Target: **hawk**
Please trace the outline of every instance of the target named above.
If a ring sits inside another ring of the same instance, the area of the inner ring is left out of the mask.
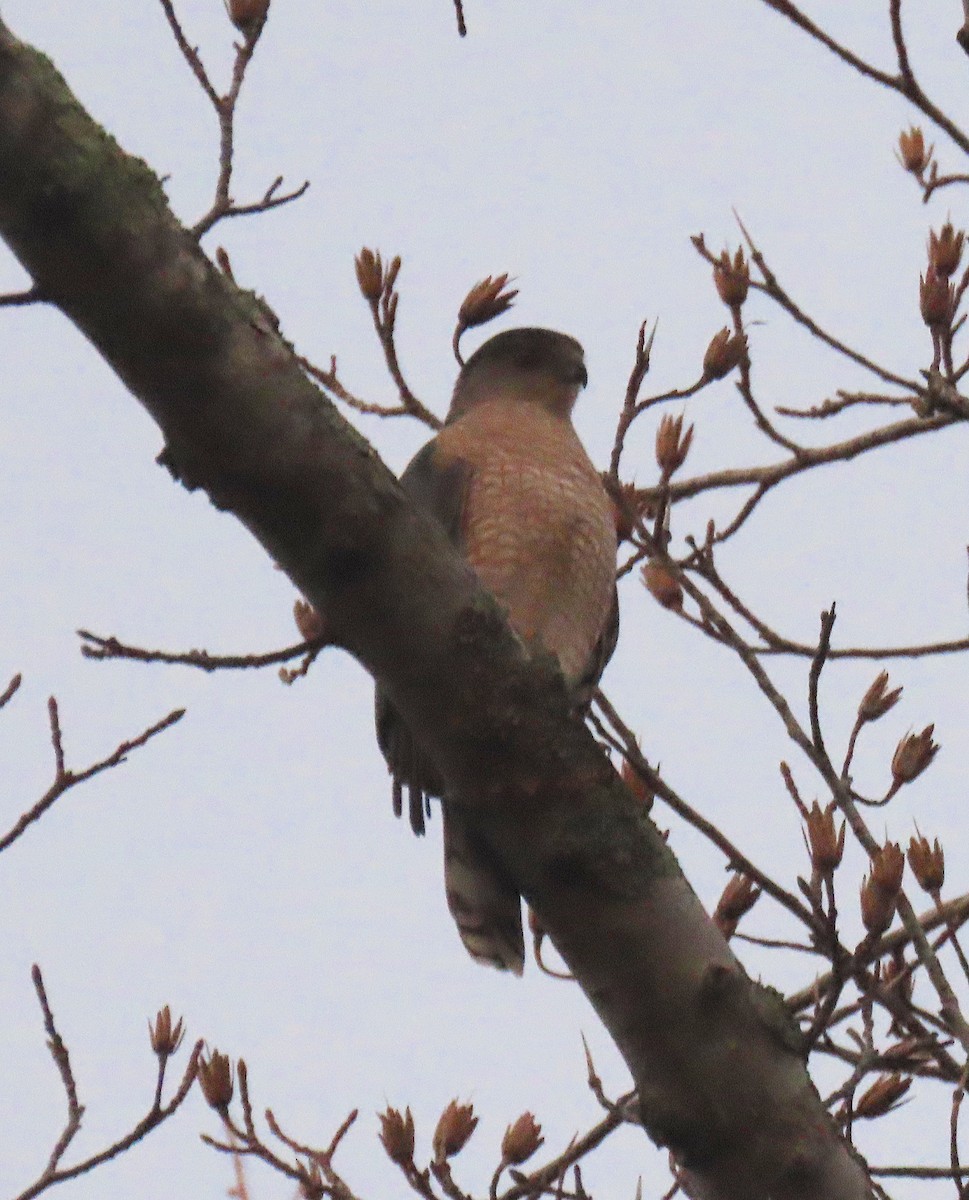
[[[617,641],[618,617],[615,574],[617,546],[615,510],[571,423],[572,409],[587,377],[582,346],[570,336],[542,328],[518,328],[493,336],[470,357],[460,372],[445,425],[408,465],[400,481],[413,500],[434,516],[505,611],[510,625],[527,646],[537,643],[557,657],[578,711],[584,711]],[[444,781],[379,686],[376,693],[376,734],[394,781],[394,810],[400,815],[406,789],[412,827],[422,835],[429,797],[442,797],[445,884],[448,905],[467,951],[477,960],[521,975],[525,961],[520,898],[473,836],[458,805],[449,798]]]

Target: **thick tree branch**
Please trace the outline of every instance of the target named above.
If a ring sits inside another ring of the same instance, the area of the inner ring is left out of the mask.
[[[553,661],[527,657],[467,565],[454,556],[441,530],[409,505],[400,487],[369,446],[317,391],[262,306],[218,271],[171,214],[156,178],[126,155],[84,114],[48,61],[14,39],[0,21],[0,232],[42,291],[86,336],[158,423],[167,443],[161,460],[187,487],[204,487],[215,505],[240,519],[324,616],[328,633],[378,677],[472,815],[475,827],[527,900],[614,1038],[633,1074],[648,1132],[675,1152],[690,1195],[722,1200],[864,1197],[871,1191],[864,1169],[839,1137],[810,1082],[781,1002],[751,983],[702,909],[662,839],[612,769],[593,737],[570,713],[565,686]]]

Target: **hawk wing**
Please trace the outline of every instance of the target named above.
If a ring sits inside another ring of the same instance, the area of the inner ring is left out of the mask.
[[[378,742],[393,777],[393,801],[395,814],[400,816],[403,809],[403,792],[407,792],[410,823],[418,837],[425,833],[425,818],[429,813],[428,798],[442,795],[443,782],[435,766],[419,746],[390,700],[378,684],[375,694],[375,719]],[[415,503],[437,519],[459,552],[464,550],[463,515],[471,471],[468,464],[460,460],[453,460],[442,466],[437,459],[437,441],[433,439],[419,451],[404,471],[400,482]]]

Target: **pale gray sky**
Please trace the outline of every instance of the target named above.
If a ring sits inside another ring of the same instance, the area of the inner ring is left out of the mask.
[[[532,1108],[555,1149],[599,1114],[585,1087],[580,1030],[589,1038],[608,1089],[624,1090],[626,1073],[580,993],[529,968],[522,983],[477,968],[464,955],[444,906],[436,823],[422,844],[392,818],[385,772],[371,733],[371,683],[353,662],[333,652],[291,689],[270,672],[204,677],[190,670],[86,662],[77,651],[78,626],[152,646],[244,653],[292,642],[292,588],[243,529],[154,466],[160,434],[84,341],[56,312],[31,309],[0,314],[3,681],[19,669],[26,683],[0,721],[5,827],[47,787],[51,769],[45,698],[59,697],[69,764],[81,767],[180,704],[189,716],[123,767],[68,796],[0,862],[2,1071],[0,1195],[14,1194],[38,1173],[61,1126],[64,1100],[46,1049],[28,968],[40,962],[88,1111],[76,1150],[89,1153],[127,1129],[147,1105],[153,1076],[144,1018],[167,1001],[197,1036],[248,1062],[257,1111],[269,1104],[295,1136],[324,1143],[352,1106],[362,1115],[339,1160],[357,1193],[372,1199],[402,1187],[375,1141],[376,1109],[410,1103],[424,1146],[451,1096],[473,1099],[483,1123],[456,1173],[470,1191],[485,1187],[505,1123]],[[727,318],[688,236],[703,230],[712,249],[736,243],[735,206],[790,290],[822,323],[905,375],[931,358],[916,299],[928,221],[961,220],[961,194],[939,195],[927,212],[892,155],[898,129],[914,120],[900,100],[853,75],[754,0],[667,4],[466,0],[470,37],[458,40],[450,0],[276,0],[239,108],[236,199],[255,199],[277,175],[313,186],[295,206],[220,226],[204,244],[228,249],[238,282],[264,294],[301,351],[324,365],[335,352],[346,384],[374,401],[392,398],[351,260],[363,244],[402,255],[399,349],[411,386],[440,413],[454,378],[449,337],[460,297],[482,275],[511,270],[522,291],[508,324],[545,324],[571,332],[586,345],[591,381],[576,420],[594,458],[604,466],[641,319],[660,317],[649,387],[692,383],[708,340]],[[837,599],[841,643],[961,637],[965,630],[965,432],[811,474],[770,499],[721,561],[733,582],[791,635],[813,639],[821,609]],[[632,581],[622,589],[623,636],[604,685],[673,785],[789,885],[807,866],[776,764],[788,757],[811,798],[817,785],[739,665],[663,611]],[[90,112],[163,176],[176,213],[190,223],[209,206],[218,150],[214,115],[178,54],[156,0],[3,1],[3,20],[53,58]],[[943,750],[930,774],[873,821],[878,832],[907,840],[913,818],[950,848],[951,891],[964,889],[967,686],[964,659],[896,665],[905,701],[863,747],[857,773],[878,788],[899,734],[935,719]],[[69,1186],[72,1200],[130,1193],[144,1200],[223,1195],[231,1170],[195,1136],[217,1124],[195,1096],[173,1123],[117,1163]],[[756,299],[751,305],[755,381],[764,404],[809,404],[867,382]],[[697,430],[689,470],[772,460],[728,381],[686,405]],[[967,62],[952,42],[958,5],[924,5],[909,42],[935,98],[962,116]],[[858,1137],[875,1160],[946,1162],[944,1121],[914,1104]],[[588,1182],[603,1195],[661,1194],[664,1158],[628,1132],[589,1165]],[[856,47],[892,63],[882,4],[817,2],[812,13]],[[184,28],[220,83],[228,77],[233,31],[218,0],[180,0]],[[823,689],[830,740],[842,745],[858,698],[877,667],[832,666]],[[703,902],[714,904],[725,879],[718,856],[660,810],[678,855]],[[425,438],[419,426],[358,421],[395,470]],[[781,986],[807,980],[807,969],[737,947],[750,969]],[[653,423],[645,423],[627,449],[626,474],[651,482]],[[697,532],[736,504],[705,499],[674,518],[675,533]],[[771,667],[803,713],[804,664]],[[853,916],[860,854],[850,851],[842,907]],[[865,424],[851,415],[800,434],[820,440]],[[253,1171],[256,1197],[290,1195],[284,1181]],[[0,253],[0,290],[24,286],[17,264]],[[779,928],[763,903],[749,928]],[[964,169],[940,135],[942,168]]]

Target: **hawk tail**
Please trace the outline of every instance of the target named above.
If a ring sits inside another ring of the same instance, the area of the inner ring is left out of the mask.
[[[524,942],[519,892],[500,877],[483,848],[470,836],[461,812],[446,802],[443,807],[444,871],[447,903],[469,955],[477,961],[521,976],[524,968]]]

